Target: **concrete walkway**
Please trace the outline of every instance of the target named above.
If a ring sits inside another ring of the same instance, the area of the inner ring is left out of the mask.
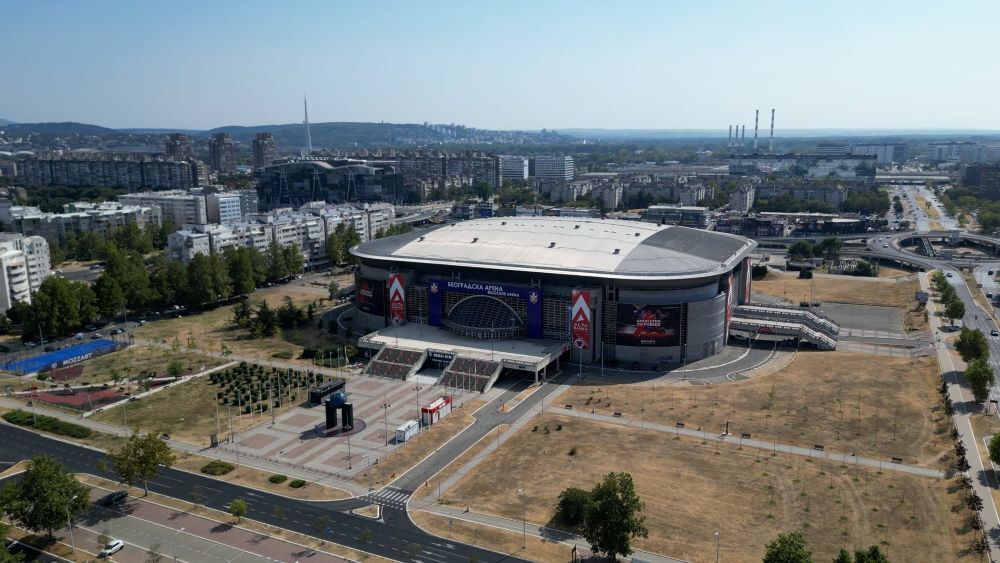
[[[367,487],[339,477],[335,474],[305,469],[295,466],[280,464],[263,459],[254,458],[217,448],[209,448],[171,439],[167,441],[172,448],[179,451],[200,455],[212,459],[217,459],[261,470],[270,473],[284,474],[291,478],[303,479],[311,483],[331,486],[346,491],[355,497],[368,493]],[[82,417],[61,410],[43,407],[36,403],[35,408],[36,412],[89,428],[95,431],[117,436],[126,436],[128,431],[122,426],[109,424]],[[0,407],[30,411],[31,407],[26,406],[25,401],[0,396]]]
[[[567,545],[567,556],[572,546],[576,547],[580,555],[590,551],[590,544],[581,536],[557,529],[486,514],[478,513],[443,505],[431,505],[421,509],[427,512],[455,520],[461,520],[517,533],[522,533],[549,541],[562,543]],[[654,563],[684,563],[684,560],[672,558],[649,552],[637,550],[632,553],[633,559]]]
[[[568,410],[549,407],[545,410],[549,413],[583,418],[595,421],[696,438],[706,440],[712,439],[732,443],[738,443],[742,446],[812,458],[833,460],[876,468],[882,471],[895,471],[924,477],[937,478],[944,478],[944,472],[923,467],[852,455],[816,450],[809,448],[753,439],[744,439],[734,435],[723,436],[707,431],[676,427],[629,418],[617,417],[574,410]]]
[[[969,413],[978,409],[963,388],[959,374],[955,367],[946,343],[937,342],[936,346],[938,360],[943,379],[948,383],[948,393],[955,407],[954,422],[967,452],[967,458],[971,467],[967,474],[973,484],[973,489],[983,501],[985,507],[980,511],[987,537],[994,538],[1000,531],[1000,520],[987,477],[986,465],[979,452],[977,441]],[[927,305],[929,321],[933,334],[941,336],[941,323],[936,313],[941,308],[932,298]],[[993,561],[1000,560],[1000,549],[995,541],[990,541],[990,556]],[[919,277],[922,291],[932,293],[927,273],[922,273]],[[965,303],[968,310],[976,307],[975,303]]]

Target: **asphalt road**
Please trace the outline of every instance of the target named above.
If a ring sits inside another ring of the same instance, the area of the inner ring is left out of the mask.
[[[396,560],[405,559],[412,544],[420,546],[418,560],[437,563],[454,562],[465,563],[474,558],[482,562],[522,561],[510,556],[441,539],[423,532],[412,523],[404,510],[385,510],[381,521],[375,521],[346,512],[367,503],[359,499],[325,502],[314,502],[291,499],[172,469],[164,469],[158,477],[149,483],[150,491],[193,503],[192,489],[199,486],[203,497],[201,504],[224,511],[232,499],[245,498],[248,504],[247,517],[255,520]],[[20,459],[26,455],[46,454],[59,460],[68,471],[88,473],[115,480],[117,476],[109,471],[103,472],[98,469],[98,461],[107,457],[101,452],[4,424],[0,428],[0,461]],[[364,542],[358,537],[358,529],[370,529],[378,541]],[[274,517],[274,507],[280,507],[284,516]]]

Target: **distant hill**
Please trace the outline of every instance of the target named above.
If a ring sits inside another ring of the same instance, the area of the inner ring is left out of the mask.
[[[207,134],[205,130],[172,129],[166,128],[121,128],[116,130],[123,133],[141,135],[166,135],[174,133],[179,133],[194,136],[203,136]]]
[[[0,118],[0,125],[11,125],[16,123],[16,122]]]
[[[57,123],[21,123],[5,125],[5,130],[9,133],[20,133],[25,134],[36,133],[46,135],[60,136],[75,135],[99,135],[104,136],[122,134],[116,130],[95,125],[72,122],[59,122]]]
[[[345,147],[356,143],[361,146],[383,145],[399,145],[407,141],[432,142],[443,140],[443,135],[422,125],[360,122],[325,122],[309,124],[313,147]],[[302,123],[252,126],[229,126],[212,129],[207,134],[224,132],[243,143],[251,143],[257,133],[270,132],[281,149],[292,148],[302,148],[306,146],[305,128]]]

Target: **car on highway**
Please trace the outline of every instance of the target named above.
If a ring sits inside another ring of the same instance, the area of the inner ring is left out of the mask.
[[[991,332],[991,336],[1000,336],[1000,331],[999,331],[996,329],[992,329]]]
[[[883,243],[882,246],[883,248],[887,248],[889,247],[888,243]]]
[[[111,336],[112,335],[116,335],[121,333],[124,332],[123,329],[120,328],[116,328],[110,331]]]
[[[124,541],[116,539],[112,539],[109,543],[106,544],[99,554],[99,557],[106,558],[119,551],[124,547]]]
[[[952,272],[948,272],[947,274],[946,272],[946,276],[949,278],[951,278],[953,277],[953,273]]]

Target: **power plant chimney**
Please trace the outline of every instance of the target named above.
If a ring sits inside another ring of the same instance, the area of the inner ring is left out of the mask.
[[[740,144],[741,147],[745,145],[745,125],[742,125],[742,130]]]
[[[733,127],[730,123],[729,127],[729,131],[728,146],[731,147],[733,146],[732,137],[732,131]]]
[[[754,130],[753,145],[754,153],[756,153],[758,148],[758,129],[759,113],[759,109],[755,109],[755,121]]]
[[[775,109],[772,107],[771,114],[770,138],[769,141],[769,153],[773,153],[773,143],[774,125]]]

